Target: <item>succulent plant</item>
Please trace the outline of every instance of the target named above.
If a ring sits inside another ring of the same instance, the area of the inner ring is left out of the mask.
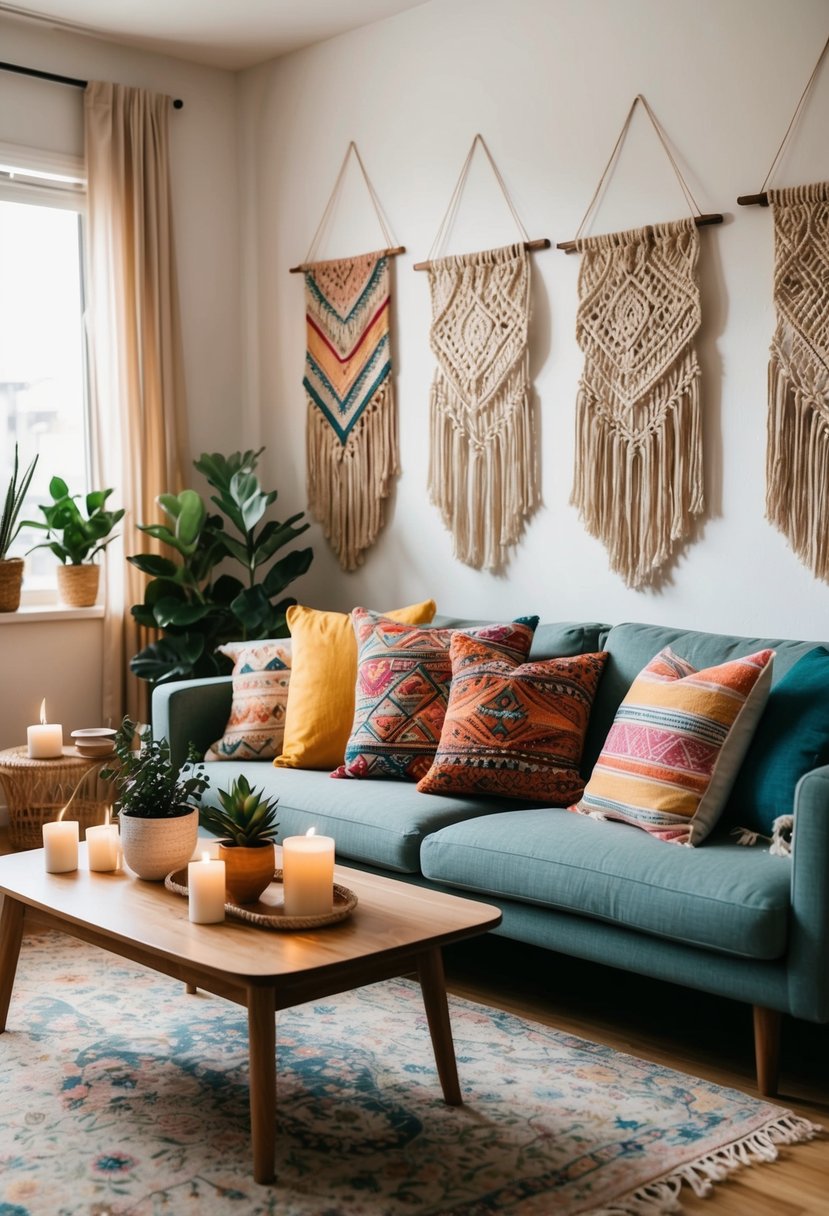
[[[279,826],[276,818],[278,799],[265,799],[263,790],[259,791],[251,787],[243,774],[231,783],[230,790],[217,790],[220,806],[204,806],[200,808],[200,825],[220,837],[226,845],[241,847],[256,847],[263,844],[272,844]]]

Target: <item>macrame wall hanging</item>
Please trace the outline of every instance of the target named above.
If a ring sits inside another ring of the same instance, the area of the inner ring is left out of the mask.
[[[399,467],[396,414],[393,390],[389,314],[390,306],[389,259],[406,250],[395,244],[355,143],[351,140],[330,197],[304,262],[290,271],[305,275],[307,349],[304,382],[307,399],[306,447],[308,504],[345,571],[355,571],[384,525],[386,500]],[[314,261],[320,238],[336,206],[351,154],[358,163],[387,245],[386,249],[342,259]]]
[[[527,520],[539,503],[539,476],[536,425],[528,365],[528,331],[530,307],[530,250],[550,247],[549,239],[530,240],[511,200],[504,181],[481,134],[472,143],[427,261],[413,268],[428,271],[432,306],[430,345],[437,362],[431,389],[429,493],[453,537],[454,556],[474,568],[502,569]],[[517,244],[476,253],[435,258],[450,231],[478,143],[486,155],[522,237]]]
[[[766,475],[766,516],[786,537],[795,553],[817,577],[829,582],[829,182],[779,189],[766,188],[782,158],[829,47],[828,39],[804,90],[759,193],[737,198],[740,205],[773,206],[775,239],[774,300],[777,317],[769,361]]]
[[[700,369],[693,341],[702,321],[696,271],[700,225],[722,222],[722,215],[701,215],[670,150],[665,134],[644,97],[636,96],[574,241],[559,243],[558,248],[581,253],[576,337],[585,359],[577,399],[575,476],[571,499],[590,534],[606,544],[611,569],[637,590],[657,581],[704,506]],[[693,214],[688,219],[593,237],[580,236],[602,192],[603,185],[621,147],[639,101],[643,105],[676,174]]]

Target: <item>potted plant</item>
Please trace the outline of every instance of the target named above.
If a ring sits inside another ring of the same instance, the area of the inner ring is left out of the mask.
[[[58,569],[58,588],[61,601],[72,607],[86,607],[96,604],[101,567],[92,560],[115,538],[112,530],[125,514],[124,509],[109,511],[105,505],[113,489],[93,490],[85,496],[85,515],[77,503],[78,495],[70,495],[67,484],[55,475],[48,486],[53,503],[39,506],[45,521],[24,521],[26,526],[47,532],[47,540],[33,547],[29,552],[39,548],[49,548],[62,564]]]
[[[188,764],[179,771],[171,763],[169,742],[155,739],[149,726],[139,733],[140,747],[134,750],[136,726],[127,715],[116,733],[114,746],[117,762],[101,771],[101,778],[113,781],[116,790],[115,811],[119,819],[121,842],[126,863],[141,879],[160,880],[172,871],[182,868],[191,858],[197,843],[199,815],[198,804],[209,783],[201,765],[199,756],[191,745],[187,755]]]
[[[264,792],[252,788],[243,774],[231,783],[230,790],[218,790],[219,807],[205,806],[200,809],[200,821],[202,826],[220,837],[219,856],[226,864],[226,888],[239,904],[254,903],[274,877],[274,839],[278,829],[276,817],[278,799],[264,799]]]
[[[17,557],[8,557],[8,551],[23,525],[17,521],[38,460],[37,454],[21,477],[19,477],[19,466],[18,445],[15,444],[13,470],[0,513],[0,612],[14,612],[19,608],[24,566],[23,558]]]

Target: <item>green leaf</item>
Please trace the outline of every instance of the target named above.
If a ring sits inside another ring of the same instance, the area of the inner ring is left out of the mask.
[[[243,591],[233,600],[230,606],[235,616],[241,624],[247,636],[255,636],[260,626],[268,620],[270,615],[270,604],[267,596],[262,586],[254,586]]]
[[[202,636],[194,634],[185,634],[165,637],[149,645],[131,660],[130,669],[136,676],[158,683],[190,676],[196,663],[201,656],[204,649],[204,640]]]
[[[68,496],[69,492],[67,484],[58,476],[54,476],[50,481],[49,486],[49,491],[52,497],[55,501]]]
[[[160,555],[154,554],[140,554],[130,556],[126,559],[143,573],[147,574],[153,577],[163,577],[172,578],[177,572],[179,568],[173,561]]]
[[[279,594],[296,578],[307,572],[313,559],[313,549],[309,548],[293,550],[275,563],[270,569],[264,579],[262,584],[269,599]]]
[[[205,618],[210,612],[210,606],[205,604],[183,602],[172,597],[166,597],[157,601],[154,607],[154,615],[156,624],[163,629],[171,627],[182,628],[192,625]]]

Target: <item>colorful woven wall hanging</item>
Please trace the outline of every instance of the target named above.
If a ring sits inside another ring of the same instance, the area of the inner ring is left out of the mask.
[[[660,126],[641,94],[633,104],[580,228],[587,222],[629,126],[637,101],[644,105],[695,214],[684,220],[566,242],[558,247],[581,252],[576,337],[585,357],[577,401],[575,473],[572,499],[588,532],[606,544],[611,569],[637,590],[657,581],[704,508],[700,371],[694,341],[702,319],[696,269],[699,252],[698,226],[722,221],[722,215],[701,215],[678,169]]]
[[[404,250],[393,243],[375,193],[352,140],[305,263],[293,269],[305,273],[307,348],[303,383],[307,399],[306,447],[308,507],[321,526],[344,571],[357,569],[385,524],[385,503],[399,465],[390,340],[390,257]],[[389,248],[348,258],[314,262],[311,257],[334,206],[352,150],[361,169]]]

